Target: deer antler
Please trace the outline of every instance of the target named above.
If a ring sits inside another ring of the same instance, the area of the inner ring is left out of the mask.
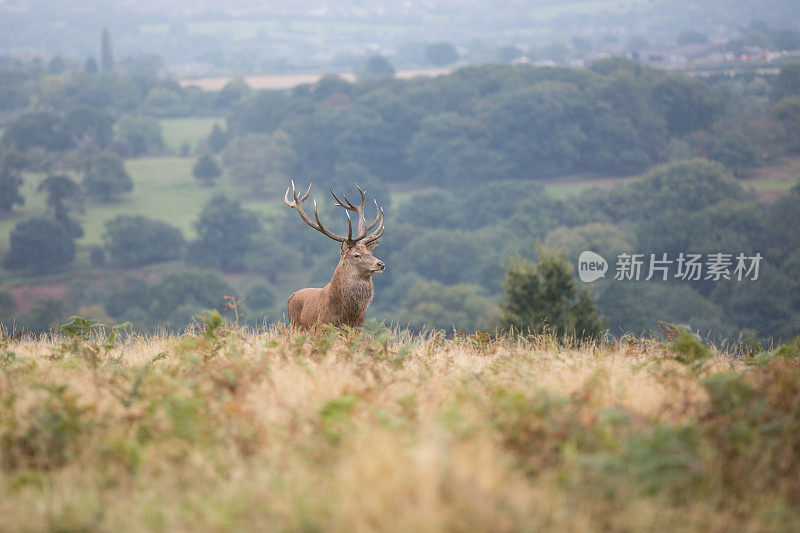
[[[352,221],[350,215],[346,213],[348,224],[348,237],[342,237],[327,230],[322,223],[318,215],[316,203],[314,199],[314,216],[316,223],[303,211],[302,203],[310,196],[311,184],[304,195],[298,196],[292,179],[291,187],[287,189],[284,199],[286,205],[295,209],[301,217],[308,225],[332,239],[336,241],[346,243],[351,246],[363,240],[365,245],[371,243],[380,238],[383,232],[383,211],[375,200],[375,205],[378,213],[374,221],[365,228],[366,222],[364,215],[365,197],[365,192],[357,185],[362,197],[360,205],[355,207],[343,194],[344,203],[330,189],[331,193],[337,201],[337,205],[351,211],[358,213],[359,217],[357,237],[353,238],[352,231]],[[370,235],[366,234],[377,225],[378,229]],[[293,196],[293,202],[289,198],[290,188]]]
[[[383,209],[377,204],[377,200],[373,199],[376,210],[376,217],[367,227],[365,214],[366,192],[359,187],[356,182],[356,186],[360,193],[361,197],[360,205],[356,206],[347,198],[345,194],[342,194],[343,202],[330,187],[329,190],[336,201],[336,205],[342,207],[347,210],[356,212],[359,216],[358,231],[359,236],[356,241],[367,238],[363,243],[367,245],[380,238],[383,232]],[[377,224],[378,228],[371,234],[367,235],[369,231],[376,227]]]

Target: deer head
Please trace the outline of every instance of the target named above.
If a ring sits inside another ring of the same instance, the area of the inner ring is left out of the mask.
[[[348,223],[348,232],[347,237],[337,235],[325,228],[320,219],[317,210],[316,200],[313,201],[314,207],[314,221],[303,210],[303,202],[307,200],[310,194],[311,184],[305,194],[299,196],[292,180],[291,187],[287,189],[284,199],[286,205],[295,209],[303,220],[311,227],[327,236],[331,239],[341,243],[340,250],[340,264],[337,270],[341,268],[352,275],[364,278],[370,277],[374,274],[385,270],[385,263],[372,255],[379,244],[384,228],[383,223],[384,219],[383,210],[374,199],[377,215],[371,223],[367,224],[365,215],[366,193],[356,184],[361,196],[360,204],[355,205],[344,195],[340,198],[330,189],[336,205],[345,209]],[[353,237],[353,226],[350,214],[351,210],[358,215],[357,235]],[[290,188],[292,197],[290,201]]]

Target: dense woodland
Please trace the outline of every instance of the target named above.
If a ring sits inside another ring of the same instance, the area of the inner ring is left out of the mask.
[[[345,223],[326,195],[329,186],[352,195],[355,180],[386,209],[386,232],[376,255],[388,263],[387,273],[375,277],[376,293],[369,315],[399,325],[471,330],[498,326],[504,275],[516,257],[538,260],[544,249],[555,249],[572,266],[583,249],[598,252],[611,262],[609,276],[586,287],[611,333],[650,331],[660,320],[684,324],[716,338],[789,338],[800,332],[800,187],[766,203],[739,181],[750,170],[800,153],[800,64],[785,64],[777,75],[746,74],[704,79],[666,73],[623,58],[602,60],[587,68],[540,68],[494,64],[462,68],[447,76],[406,80],[372,74],[352,84],[334,75],[290,91],[254,91],[235,79],[219,92],[206,92],[157,76],[157,60],[144,57],[115,66],[102,61],[77,65],[56,57],[48,64],[20,64],[0,70],[0,217],[15,218],[26,200],[20,191],[25,180],[36,180],[47,210],[17,222],[2,253],[0,322],[41,332],[81,308],[143,330],[165,325],[180,329],[203,309],[223,308],[223,294],[243,298],[248,323],[281,319],[286,297],[296,288],[327,283],[337,260],[338,245],[307,227],[281,200],[290,177],[303,189],[312,180],[321,215],[334,228]],[[157,220],[134,215],[108,219],[103,245],[79,245],[86,205],[123,203],[136,185],[125,168],[129,160],[166,154],[159,119],[166,117],[222,117],[227,127],[217,127],[194,149],[184,145],[179,155],[196,159],[197,187],[216,189],[224,179],[235,186],[220,190],[203,209],[190,236],[170,224],[169,212]],[[682,252],[763,255],[758,281],[714,280],[614,281],[613,261],[619,253],[669,253],[672,258]],[[65,299],[44,299],[26,313],[17,312],[11,286],[39,281],[68,283]],[[563,198],[547,196],[544,185],[576,178],[641,177]],[[241,204],[252,197],[275,202],[269,210],[257,213]],[[76,271],[94,273],[103,283],[73,278]]]

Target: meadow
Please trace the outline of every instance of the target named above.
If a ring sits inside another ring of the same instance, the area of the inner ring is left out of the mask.
[[[704,345],[686,333],[665,329],[666,339],[625,338],[580,344],[561,343],[548,336],[498,337],[484,333],[449,337],[438,331],[415,336],[369,324],[363,332],[328,328],[309,335],[290,332],[280,325],[259,331],[244,331],[210,316],[199,329],[184,334],[110,338],[78,320],[59,335],[39,339],[2,337],[0,351],[0,530],[211,530],[450,531],[605,530],[788,531],[800,528],[800,343],[765,352],[756,346],[742,353]]]

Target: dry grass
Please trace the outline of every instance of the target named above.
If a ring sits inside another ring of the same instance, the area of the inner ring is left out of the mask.
[[[663,342],[632,340],[567,347],[547,337],[511,340],[477,336],[449,339],[438,333],[421,338],[379,330],[363,333],[329,330],[312,335],[296,335],[277,329],[252,333],[233,329],[220,334],[134,337],[110,349],[99,339],[4,340],[0,351],[0,530],[313,530],[358,531],[689,529],[697,531],[797,529],[800,380],[800,366],[794,357],[764,357],[759,367],[716,351],[708,358],[681,363]]]

